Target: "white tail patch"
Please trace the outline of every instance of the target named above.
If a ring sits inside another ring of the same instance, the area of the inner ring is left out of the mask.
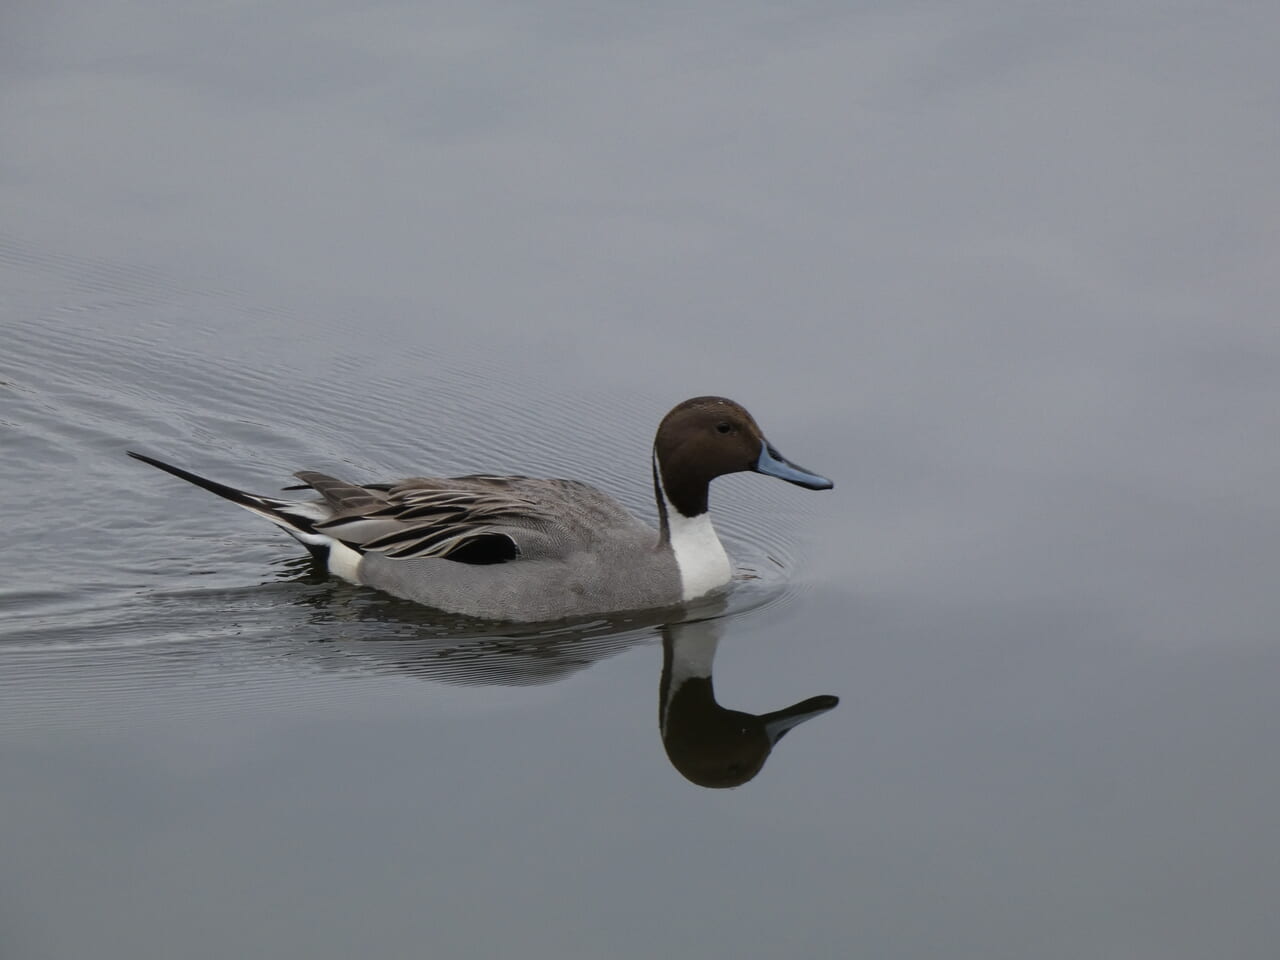
[[[300,530],[289,522],[289,514],[311,521],[323,521],[332,514],[325,504],[303,501],[265,501],[276,508],[280,513],[245,506],[250,510],[263,516],[302,543],[327,548],[327,568],[330,573],[352,583],[359,584],[358,567],[362,556],[359,552],[340,541],[323,534]]]
[[[332,514],[325,504],[305,501],[283,501],[257,497],[262,506],[243,503],[237,503],[249,511],[265,518],[303,544],[327,547],[327,568],[330,573],[352,583],[359,584],[358,569],[362,555],[356,550],[329,536],[299,529],[290,522],[290,514],[306,521],[323,521]]]
[[[339,541],[327,538],[329,549],[327,566],[330,573],[354,584],[361,584],[358,575],[358,569],[362,556],[359,552]]]

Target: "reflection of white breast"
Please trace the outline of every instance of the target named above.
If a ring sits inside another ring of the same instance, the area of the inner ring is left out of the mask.
[[[670,665],[670,685],[673,691],[689,679],[710,679],[720,635],[718,627],[708,621],[673,626],[670,631],[674,637]]]
[[[708,512],[692,518],[683,516],[678,510],[669,507],[668,516],[670,543],[680,571],[683,601],[692,600],[728,583],[732,573],[729,558],[714,529]]]
[[[664,674],[660,690],[661,702],[660,729],[665,737],[667,733],[669,707],[686,683],[692,680],[704,680],[708,682],[705,688],[705,696],[713,710],[717,709],[710,686],[714,661],[720,637],[720,621],[711,620],[668,625],[663,629],[666,636]]]

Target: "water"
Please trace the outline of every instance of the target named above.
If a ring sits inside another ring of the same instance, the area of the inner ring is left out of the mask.
[[[1274,493],[1280,472],[1273,103],[1275,14],[1257,7],[1111,5],[1095,17],[1008,7],[624,9],[482,5],[451,13],[403,6],[166,9],[69,3],[5,12],[0,251],[0,486],[7,558],[0,590],[0,955],[5,959],[266,956],[1270,958],[1279,937],[1280,851]],[[729,599],[682,626],[646,616],[516,629],[463,622],[314,574],[292,541],[242,511],[123,456],[131,448],[269,494],[302,467],[370,481],[420,472],[513,471],[588,479],[652,518],[648,453],[657,419],[679,399],[707,392],[742,400],[783,453],[837,481],[828,494],[743,475],[716,482],[712,510],[738,570]],[[764,718],[805,702],[814,715],[769,748]],[[715,674],[671,696],[692,663]]]

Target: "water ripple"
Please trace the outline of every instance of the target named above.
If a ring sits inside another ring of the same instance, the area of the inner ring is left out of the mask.
[[[119,691],[151,689],[161,676],[181,691],[196,674],[228,684],[300,670],[321,676],[399,674],[459,685],[547,683],[652,638],[666,614],[531,628],[469,623],[309,573],[291,541],[227,506],[144,471],[122,454],[133,446],[258,492],[271,492],[299,468],[330,470],[359,482],[426,473],[506,472],[576,477],[606,489],[644,518],[655,519],[649,465],[653,428],[675,399],[620,395],[600,389],[563,390],[483,353],[367,343],[351,325],[322,328],[211,284],[184,284],[146,269],[44,253],[0,236],[0,275],[6,280],[5,353],[0,359],[1,434],[8,454],[0,466],[7,491],[31,491],[6,532],[54,561],[14,570],[0,593],[0,656],[10,668],[0,673],[3,695],[49,704],[86,694],[85,676]],[[795,543],[812,506],[792,488],[744,475],[718,481],[713,500],[717,525],[738,566],[733,589],[717,615],[733,616],[794,598]]]

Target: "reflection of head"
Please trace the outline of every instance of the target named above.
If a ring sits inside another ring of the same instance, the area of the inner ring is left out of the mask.
[[[747,782],[759,772],[774,746],[791,728],[838,705],[838,699],[833,696],[813,697],[773,713],[756,715],[720,707],[715,700],[711,669],[719,637],[717,621],[702,621],[694,623],[674,624],[664,628],[664,660],[660,691],[660,726],[664,748],[673,766],[687,779],[700,786],[711,788],[732,787]]]

